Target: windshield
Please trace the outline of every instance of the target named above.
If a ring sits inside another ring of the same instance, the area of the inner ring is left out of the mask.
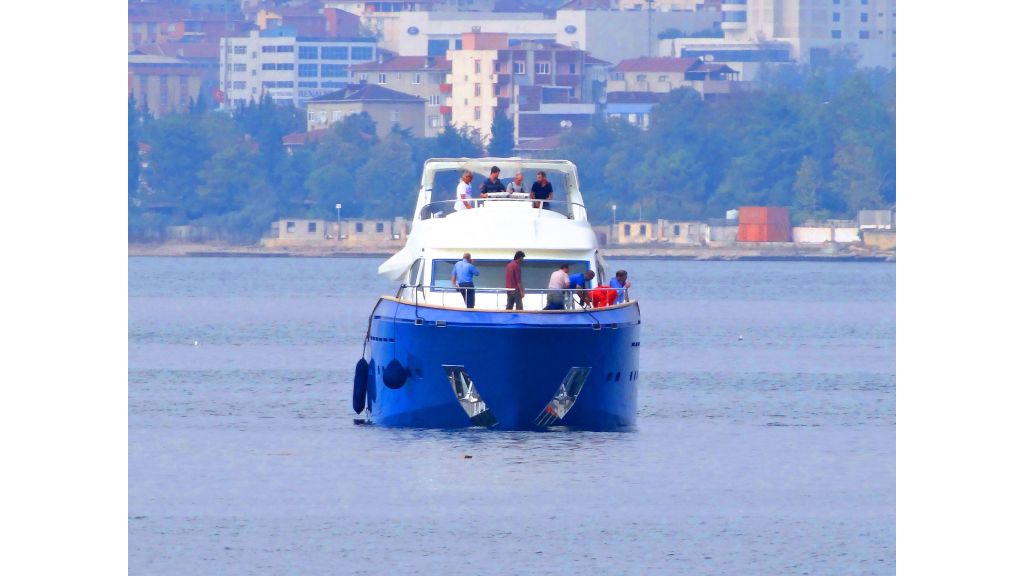
[[[581,273],[589,269],[589,263],[585,261],[523,260],[522,265],[522,277],[524,289],[546,289],[551,275],[562,263],[568,263],[570,267],[569,274]],[[473,263],[481,274],[473,280],[475,287],[484,288],[505,288],[505,268],[509,261],[505,260],[474,260]],[[433,267],[432,286],[450,288],[452,287],[451,279],[454,265],[459,260],[433,260]]]

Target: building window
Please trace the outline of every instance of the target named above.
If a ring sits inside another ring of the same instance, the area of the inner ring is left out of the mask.
[[[348,47],[327,46],[321,47],[321,59],[330,60],[348,60],[349,51],[348,53]]]
[[[546,62],[535,62],[535,74],[550,74],[550,63]]]
[[[832,30],[831,33],[831,37],[834,39],[841,39],[842,35],[840,30]]]
[[[353,47],[351,51],[351,60],[373,60],[373,47]]]
[[[321,67],[321,77],[343,77],[347,76],[346,66],[341,64],[322,64]]]
[[[729,11],[727,12],[722,12],[722,22],[728,22],[743,23],[747,22],[747,11]]]
[[[860,22],[864,23],[868,22],[868,14],[866,13],[861,13],[860,16]]]
[[[439,128],[442,126],[441,117],[436,115],[434,116],[430,116],[429,120],[429,124],[431,128]]]
[[[246,82],[244,81],[235,81],[231,84],[233,89],[237,89],[244,90],[246,87]]]
[[[612,75],[612,80],[620,81],[624,80],[624,73],[620,72],[613,72]]]
[[[290,45],[278,45],[276,48],[276,52],[283,53],[290,53],[294,52],[294,46]]]
[[[480,120],[481,118],[481,108],[479,107],[475,107],[474,110],[474,119],[476,120]]]
[[[658,79],[659,82],[667,82],[668,80],[668,75],[660,75]]]
[[[862,30],[860,31],[859,32],[859,38],[862,39],[869,39],[870,35],[868,31]]]
[[[432,106],[438,106],[440,103],[440,96],[436,94],[433,94],[429,96],[428,104]]]
[[[261,52],[266,53],[273,53],[277,50],[275,46],[262,46],[261,48]]]
[[[296,228],[296,223],[292,221],[288,221],[286,224],[286,232],[289,233],[294,233]]]
[[[298,71],[298,77],[316,77],[318,68],[317,64],[299,64]]]
[[[334,122],[338,122],[342,120],[343,120],[344,116],[343,112],[338,110],[334,110],[336,111],[332,111],[331,121]]]
[[[246,54],[246,47],[244,46],[233,46],[232,48],[232,52],[233,54],[242,55]]]
[[[639,234],[642,236],[646,236],[647,232],[647,228],[645,224],[641,224],[640,227]]]
[[[384,224],[380,222],[379,222],[375,224],[375,229],[377,233],[383,233],[384,231]]]
[[[276,66],[274,63],[263,63],[262,66],[262,70],[275,70]]]
[[[355,229],[356,233],[362,233],[364,230],[364,224],[361,222],[357,222],[355,226]]]
[[[841,18],[841,14],[838,12],[834,12],[832,15],[832,21],[835,22],[840,22]]]
[[[481,73],[481,61],[479,60],[475,60],[474,63],[474,73],[479,74]]]
[[[500,61],[494,61],[493,64],[494,72],[497,74],[501,73],[502,66]]]
[[[313,81],[314,82],[303,82],[301,81],[297,83],[300,88],[317,88],[317,82]]]
[[[321,88],[342,88],[346,85],[344,82],[330,81],[325,81],[320,84]]]
[[[380,73],[378,77],[378,84],[386,84],[387,82],[387,77],[385,73]]]
[[[287,71],[294,70],[294,64],[290,63],[278,63],[276,67],[277,70],[285,70]]]
[[[673,230],[675,236],[680,236],[681,234],[681,229],[680,225],[674,225]]]
[[[574,63],[570,63],[569,66],[569,74],[576,74],[576,64]]]
[[[481,96],[481,85],[478,83],[474,85],[474,96],[478,97]]]
[[[300,46],[298,55],[299,59],[318,59],[318,55],[319,51],[318,47],[314,46]]]
[[[417,85],[421,84],[421,74],[419,73],[415,73],[413,77],[413,79],[412,84]]]
[[[235,72],[244,72],[247,70],[247,66],[245,63],[237,64],[237,63],[232,65],[232,71]]]
[[[631,236],[631,225],[629,224],[625,224],[624,227],[624,236]]]
[[[639,82],[645,82],[646,80],[646,75],[644,74],[638,74],[636,78],[636,81]]]
[[[394,111],[391,111],[391,121],[394,123],[398,123],[400,120],[400,112],[396,110],[392,110]]]
[[[317,229],[317,225],[316,222],[309,222],[307,225],[307,232],[310,233],[316,233]]]
[[[525,62],[517,61],[513,63],[513,74],[519,75],[526,74],[525,69]]]

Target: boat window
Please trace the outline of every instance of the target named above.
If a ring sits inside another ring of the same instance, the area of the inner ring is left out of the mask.
[[[414,261],[410,268],[408,276],[406,280],[406,284],[411,285],[418,285],[420,282],[420,273],[422,266],[423,259],[419,258]]]
[[[522,265],[523,283],[525,289],[546,289],[551,275],[562,262],[568,262],[570,266],[570,274],[585,272],[589,267],[588,261],[524,260]],[[480,260],[474,259],[474,264],[480,273],[474,280],[475,287],[484,288],[505,288],[505,266],[510,262],[506,260]],[[432,286],[452,288],[451,279],[454,266],[458,260],[433,260]]]

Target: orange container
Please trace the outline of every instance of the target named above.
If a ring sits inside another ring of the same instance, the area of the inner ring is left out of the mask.
[[[739,227],[737,241],[742,242],[791,242],[792,232],[789,220],[789,212],[787,208],[781,207],[769,207],[748,206],[739,208]]]

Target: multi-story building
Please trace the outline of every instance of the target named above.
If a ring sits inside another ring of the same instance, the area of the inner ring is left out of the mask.
[[[253,31],[248,36],[223,38],[221,42],[220,63],[220,86],[225,95],[225,106],[231,108],[241,106],[251,100],[258,100],[264,92],[276,101],[289,102],[296,106],[302,105],[311,99],[342,88],[351,81],[350,66],[376,59],[375,39],[369,38],[311,38],[297,37],[291,29],[285,27],[261,31]]]
[[[395,91],[375,84],[360,83],[347,85],[340,90],[312,99],[307,105],[307,131],[312,132],[325,129],[348,116],[365,112],[374,120],[378,137],[383,138],[396,126],[401,129],[407,129],[416,137],[424,137],[424,100],[419,97]]]
[[[299,37],[339,38],[360,36],[361,31],[359,17],[346,11],[335,8],[319,8],[317,3],[293,7],[260,8],[255,15],[255,21],[257,29],[264,30],[285,27],[292,28]]]
[[[173,57],[186,63],[199,73],[201,81],[201,92],[207,100],[208,105],[212,100],[215,92],[219,86],[219,65],[220,49],[218,43],[202,42],[186,42],[178,41],[147,44],[139,47],[133,54]]]
[[[214,9],[218,6],[201,4],[185,7],[179,3],[165,2],[139,3],[130,5],[128,10],[129,30],[129,51],[147,44],[163,42],[218,42],[221,37],[243,33],[251,27],[237,11],[229,12]]]
[[[187,111],[190,103],[198,99],[202,83],[201,72],[188,62],[177,57],[143,54],[128,54],[128,70],[129,94],[135,97],[138,107],[146,109],[157,118],[175,111],[180,112]]]
[[[891,69],[895,67],[895,0],[722,0],[722,28],[726,41],[738,41],[779,40],[787,42],[791,47],[791,56],[801,62],[810,62],[836,48],[852,45],[860,56],[860,65],[866,67],[881,67]]]
[[[351,72],[354,81],[376,84],[400,92],[420,97],[425,101],[425,118],[424,135],[434,136],[443,131],[446,119],[441,106],[447,106],[447,93],[441,90],[450,90],[446,83],[446,76],[451,69],[451,63],[443,57],[385,55],[381,50],[376,61],[351,66]]]
[[[516,127],[516,137],[539,138],[549,135],[566,121],[581,121],[594,113],[594,102],[599,95],[608,63],[591,57],[584,51],[549,42],[526,42],[510,45],[508,33],[466,33],[461,40],[462,49],[449,51],[448,57],[451,62],[450,87],[451,122],[457,126],[467,126],[478,131],[485,142],[490,139],[491,126],[498,113],[511,116]],[[526,125],[542,123],[537,130],[523,134],[520,128],[520,114],[545,115],[543,119],[531,118]]]
[[[665,57],[649,58],[644,57],[620,61],[611,71],[611,76],[607,84],[607,92],[643,92],[666,93],[680,87],[691,87],[705,97],[712,94],[730,93],[739,79],[739,73],[727,65],[719,63],[705,63],[701,58],[679,58]]]
[[[449,50],[462,49],[462,35],[470,32],[493,33],[507,33],[511,45],[528,41],[553,41],[566,46],[583,50],[602,60],[617,61],[623,58],[652,55],[656,52],[659,34],[671,29],[690,34],[716,28],[721,13],[715,11],[658,11],[567,9],[559,9],[552,18],[542,13],[510,12],[482,12],[420,11],[398,12],[386,18],[377,19],[373,32],[378,35],[380,47],[401,54],[423,54],[442,57]]]

